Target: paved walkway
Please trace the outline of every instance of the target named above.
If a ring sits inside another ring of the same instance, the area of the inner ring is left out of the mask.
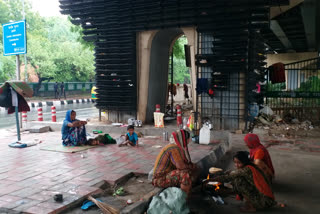
[[[0,164],[0,208],[5,208],[16,211],[20,211],[37,214],[58,212],[66,208],[73,202],[99,190],[94,185],[104,180],[112,184],[124,176],[131,172],[147,174],[152,168],[156,157],[161,148],[156,148],[155,145],[165,145],[159,137],[141,138],[142,145],[138,148],[126,147],[120,147],[114,145],[102,146],[90,149],[80,153],[64,153],[45,151],[39,149],[42,145],[60,141],[60,132],[53,132],[38,134],[22,134],[23,141],[29,141],[36,138],[44,141],[42,144],[22,149],[11,148],[7,145],[16,139],[16,136],[0,129],[1,142],[0,140],[0,154],[2,161]],[[190,148],[191,156],[194,162],[198,161],[209,154],[214,148],[214,146],[204,146],[191,143]],[[52,196],[61,192],[64,196],[64,203],[55,203]]]

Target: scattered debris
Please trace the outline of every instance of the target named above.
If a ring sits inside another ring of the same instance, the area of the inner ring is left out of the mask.
[[[299,124],[300,122],[298,119],[294,118],[290,121],[294,124]]]
[[[289,113],[285,114],[283,118],[282,119],[279,115],[275,115],[271,108],[265,106],[261,111],[255,126],[261,129],[268,130],[270,136],[278,137],[283,138],[288,137],[305,136],[309,134],[301,131],[307,131],[315,129],[315,128],[311,121],[307,120],[301,122],[299,119],[295,118]]]
[[[266,117],[260,116],[258,118],[260,122],[264,125],[270,126],[271,125],[270,121],[269,123],[267,119],[264,118]]]
[[[136,132],[136,133],[140,139],[141,138],[144,136],[142,132]]]
[[[216,196],[212,196],[213,200],[218,204],[222,204],[223,206],[224,202],[223,200],[220,196],[214,197]]]
[[[121,196],[125,194],[124,188],[122,187],[118,188],[118,189],[114,191],[113,196]]]
[[[54,200],[57,202],[63,202],[63,195],[61,194],[57,194],[55,195],[54,196]]]
[[[126,205],[130,205],[134,203],[133,202],[131,199],[128,199],[126,203],[128,204]]]
[[[237,130],[236,129],[235,134],[243,134],[243,131],[241,130]]]
[[[260,110],[260,113],[263,114],[270,116],[272,116],[274,114],[272,110],[269,106],[265,106],[264,108]]]
[[[88,199],[95,203],[102,211],[105,214],[119,214],[120,212],[119,210],[109,205],[104,203],[97,200],[91,196],[89,196]]]

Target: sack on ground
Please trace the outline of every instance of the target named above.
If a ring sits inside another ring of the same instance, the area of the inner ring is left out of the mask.
[[[190,211],[188,207],[186,202],[187,194],[179,188],[173,187],[171,187],[166,189],[157,196],[154,196],[150,204],[148,209],[147,214],[166,214],[170,213],[175,214],[186,214],[190,213]]]
[[[154,113],[154,119],[155,127],[158,128],[164,128],[164,118],[163,120],[164,115],[163,113],[155,112]]]

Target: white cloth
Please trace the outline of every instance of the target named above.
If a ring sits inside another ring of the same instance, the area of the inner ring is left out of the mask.
[[[16,91],[10,87],[11,91],[12,99],[12,106],[17,107],[18,107],[18,97]]]

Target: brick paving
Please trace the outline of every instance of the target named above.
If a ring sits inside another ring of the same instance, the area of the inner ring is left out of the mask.
[[[20,149],[8,147],[8,144],[16,140],[16,136],[3,130],[0,130],[0,155],[3,159],[0,163],[0,208],[4,208],[20,212],[35,213],[39,214],[44,213],[56,213],[67,208],[71,203],[88,195],[100,191],[94,185],[102,181],[106,181],[113,184],[130,172],[147,174],[152,169],[155,159],[161,148],[155,148],[154,145],[165,145],[159,137],[155,137],[141,138],[142,145],[138,148],[126,147],[119,147],[115,145],[100,146],[82,152],[74,153],[64,153],[39,150],[40,146],[56,142],[60,142],[60,132],[53,132],[38,134],[31,134],[25,133],[21,136],[23,141],[29,141],[36,138],[45,141],[40,145]],[[209,154],[215,147],[191,144],[190,151],[193,162],[197,162],[201,159]],[[61,192],[64,196],[64,203],[55,203],[52,196]]]

